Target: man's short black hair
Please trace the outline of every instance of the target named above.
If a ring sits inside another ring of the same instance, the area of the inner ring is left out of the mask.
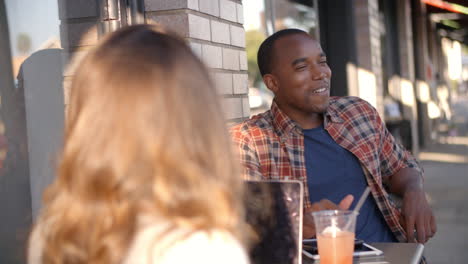
[[[261,44],[257,54],[257,61],[260,72],[262,76],[271,73],[272,65],[274,54],[274,43],[279,39],[285,36],[297,34],[305,34],[309,35],[308,33],[302,30],[298,29],[285,29],[277,32],[273,34],[264,40]]]

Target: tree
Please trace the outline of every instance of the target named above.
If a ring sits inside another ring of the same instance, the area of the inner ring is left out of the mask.
[[[265,38],[265,34],[258,30],[250,30],[246,32],[246,49],[248,65],[249,84],[258,87],[258,84],[262,82],[262,78],[258,68],[257,61],[257,53],[260,45]]]

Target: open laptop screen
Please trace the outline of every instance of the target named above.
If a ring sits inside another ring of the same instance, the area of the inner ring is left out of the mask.
[[[246,192],[245,201],[247,222],[250,227],[250,237],[253,242],[250,252],[252,263],[257,264],[297,264],[301,263],[302,240],[302,225],[303,191],[302,183],[298,181],[246,181]]]

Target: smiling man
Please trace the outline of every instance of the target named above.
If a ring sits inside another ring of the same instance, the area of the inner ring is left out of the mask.
[[[287,29],[278,32],[267,38],[262,44],[258,52],[258,64],[265,84],[273,92],[275,96],[270,110],[234,126],[231,131],[235,143],[237,144],[246,179],[301,180],[305,187],[304,239],[316,235],[311,212],[326,209],[346,209],[354,207],[357,199],[353,201],[353,197],[359,197],[368,185],[371,189],[371,195],[367,198],[359,214],[356,229],[356,237],[367,242],[398,242],[417,241],[424,243],[436,233],[436,226],[432,211],[425,197],[422,171],[414,158],[396,142],[385,126],[375,109],[365,101],[356,97],[330,97],[331,71],[327,63],[326,56],[318,42],[305,32],[297,29]],[[389,197],[390,192],[402,197],[403,204],[401,208],[397,208]]]

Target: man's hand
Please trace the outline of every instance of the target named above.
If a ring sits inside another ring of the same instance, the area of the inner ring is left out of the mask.
[[[436,232],[436,224],[434,216],[432,210],[429,205],[426,199],[424,191],[422,189],[418,189],[414,190],[410,189],[405,192],[403,196],[402,215],[401,221],[402,225],[405,229],[407,234],[408,242],[416,242],[416,239],[420,243],[426,243]],[[417,233],[417,237],[414,236],[415,229]]]
[[[303,218],[303,238],[308,238],[312,237],[316,235],[315,226],[313,217],[311,213],[316,211],[327,210],[348,210],[351,205],[353,201],[354,197],[352,195],[348,195],[337,205],[330,201],[331,200],[324,199],[319,202],[312,204],[311,208],[305,210]]]
[[[420,243],[426,243],[436,232],[436,225],[434,216],[425,196],[422,179],[418,171],[412,168],[403,168],[390,177],[389,187],[391,192],[403,198],[402,211],[402,219],[401,217],[400,222],[407,234],[408,242],[416,242],[415,239]],[[414,237],[415,230],[417,233],[417,238]]]

